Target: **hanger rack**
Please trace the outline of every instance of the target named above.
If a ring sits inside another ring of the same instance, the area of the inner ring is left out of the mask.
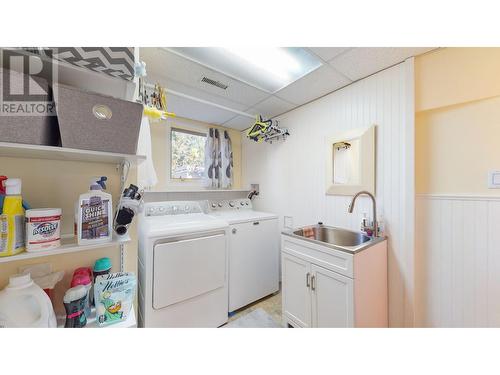
[[[278,121],[270,119],[266,120],[263,120],[261,115],[257,116],[254,124],[247,132],[247,137],[257,142],[263,141],[268,142],[272,144],[273,141],[285,140],[290,134],[288,129],[280,127]]]

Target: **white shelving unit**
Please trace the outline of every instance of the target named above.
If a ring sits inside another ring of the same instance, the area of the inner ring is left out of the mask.
[[[83,245],[78,245],[73,237],[69,239],[62,239],[62,246],[58,248],[44,251],[30,252],[23,252],[19,254],[5,257],[0,257],[0,264],[3,263],[11,262],[28,259],[50,256],[84,251],[102,248],[115,246],[124,244],[126,242],[114,240],[107,242],[95,244]]]
[[[133,155],[112,153],[88,150],[84,150],[60,147],[25,144],[0,142],[0,156],[4,157],[25,158],[47,159],[52,160],[77,161],[120,164],[126,161],[132,164],[139,164],[147,158],[141,155]]]
[[[124,183],[124,167],[126,164],[133,165],[137,165],[146,160],[146,156],[114,153],[49,146],[0,142],[0,157],[27,158],[69,161],[77,161],[99,163],[108,163],[120,165],[122,183]],[[0,263],[11,262],[21,260],[63,254],[114,246],[119,246],[120,250],[120,270],[123,270],[124,264],[123,256],[124,252],[124,242],[114,240],[106,243],[78,246],[74,240],[63,240],[63,244],[60,248],[38,252],[24,252],[17,255],[6,257],[0,257]]]

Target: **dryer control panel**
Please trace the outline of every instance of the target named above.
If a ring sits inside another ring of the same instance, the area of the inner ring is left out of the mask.
[[[145,216],[154,216],[175,215],[184,214],[199,213],[203,213],[203,211],[201,203],[196,201],[166,201],[162,202],[157,202],[147,203],[144,208],[145,212]]]
[[[210,211],[230,210],[253,209],[251,200],[247,198],[243,199],[226,200],[214,201],[208,201],[208,207]]]

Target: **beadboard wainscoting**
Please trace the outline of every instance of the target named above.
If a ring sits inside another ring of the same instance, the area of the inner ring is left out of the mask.
[[[422,327],[500,327],[500,243],[499,239],[500,221],[500,197],[469,195],[417,195],[416,204],[416,251],[415,255],[416,271],[416,325]]]
[[[247,139],[243,140],[243,187],[255,182],[260,185],[260,194],[254,201],[255,209],[278,213],[283,228],[285,215],[291,217],[295,227],[311,224],[321,221],[329,225],[359,230],[363,211],[371,217],[371,201],[365,198],[358,200],[353,215],[347,212],[351,197],[326,195],[326,139],[347,130],[376,125],[376,189],[377,207],[384,217],[386,232],[389,237],[389,322],[392,327],[414,326],[414,195],[414,89],[413,58],[364,79],[278,117],[281,126],[289,128],[291,134],[285,142],[256,143]]]

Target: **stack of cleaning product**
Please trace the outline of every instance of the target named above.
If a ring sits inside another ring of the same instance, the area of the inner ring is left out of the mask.
[[[75,270],[71,284],[71,288],[66,291],[63,300],[66,311],[66,315],[65,328],[80,328],[85,327],[91,315],[91,305],[94,304],[96,309],[96,321],[99,327],[123,321],[127,319],[132,308],[135,294],[136,282],[136,276],[132,273],[110,273],[112,266],[109,258],[100,258],[95,263],[93,271],[87,267],[83,267]],[[91,301],[91,296],[89,292],[92,287],[92,274],[94,278],[93,289],[94,287],[93,297],[94,301]]]
[[[112,198],[111,194],[104,192],[106,188],[105,182],[108,178],[104,176],[103,177],[91,179],[89,192],[80,195],[79,199],[75,208],[75,221],[77,240],[79,245],[95,243],[108,242],[112,240],[113,213]]]

